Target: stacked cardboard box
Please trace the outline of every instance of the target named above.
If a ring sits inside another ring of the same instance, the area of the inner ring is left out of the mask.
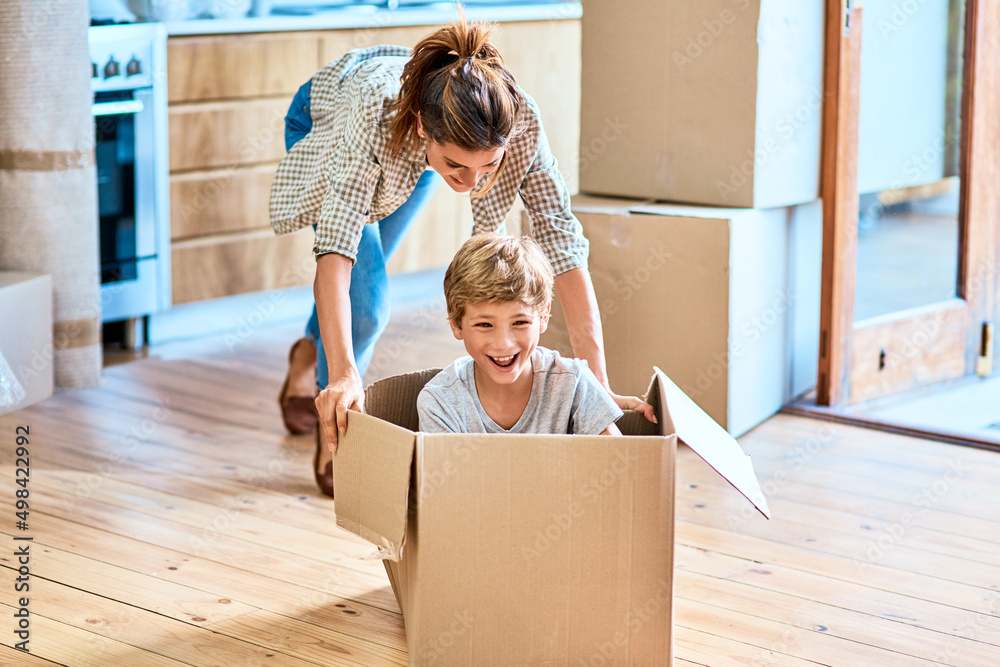
[[[777,412],[783,404],[814,387],[818,357],[821,224],[822,207],[819,202],[772,209],[726,209],[577,195],[572,206],[590,243],[590,270],[601,314],[610,384],[619,392],[636,395],[644,390],[649,366],[662,368],[704,411],[736,437]],[[557,305],[541,344],[571,356],[572,351],[561,309]]]
[[[580,185],[581,192],[731,207],[769,208],[810,202],[819,197],[823,75],[824,3],[793,0],[687,0],[653,3],[642,0],[588,0],[582,19],[582,99]]]
[[[52,281],[49,275],[22,272],[0,272],[0,351],[16,384],[7,376],[8,387],[16,386],[20,389],[9,393],[14,404],[0,403],[0,414],[29,406],[50,397],[53,392],[53,336]]]
[[[574,198],[573,207],[591,241],[590,267],[601,307],[611,383],[619,392],[638,393],[649,365],[659,365],[713,417],[738,436],[814,385],[816,372],[822,213],[819,201],[823,68],[823,4],[788,0],[687,0],[659,3],[636,0],[590,0],[584,10],[580,179],[582,193],[629,199]],[[557,319],[542,343],[569,352],[565,330]]]

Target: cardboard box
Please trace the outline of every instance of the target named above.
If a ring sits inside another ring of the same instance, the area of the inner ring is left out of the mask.
[[[52,283],[50,275],[22,272],[0,272],[0,351],[26,395],[16,405],[0,406],[0,414],[23,408],[48,398],[53,394],[53,308]]]
[[[666,3],[643,0],[588,0],[582,18],[582,99],[580,169],[580,192],[735,207],[767,208],[811,202],[819,196],[823,87],[824,3],[793,0],[672,0]]]
[[[767,515],[767,505],[748,458],[739,445],[657,370],[648,397],[658,411],[659,426],[629,412],[618,424],[626,436],[417,434],[416,396],[435,370],[384,379],[367,388],[365,414],[352,412],[334,460],[337,524],[380,547],[405,622],[410,665],[672,664],[671,633],[675,447],[679,436]]]
[[[648,367],[659,366],[715,420],[737,437],[779,410],[781,406],[815,386],[818,359],[822,216],[821,202],[768,210],[710,208],[582,196],[573,198],[573,208],[590,242],[589,267],[602,317],[609,381],[618,393],[639,394],[647,384]],[[572,353],[561,308],[553,306],[553,316],[540,344],[568,355]]]

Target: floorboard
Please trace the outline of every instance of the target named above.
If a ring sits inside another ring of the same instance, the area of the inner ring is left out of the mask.
[[[405,665],[407,658],[402,618],[380,562],[368,559],[374,547],[336,527],[333,501],[315,492],[310,467],[315,440],[283,433],[275,399],[299,324],[258,327],[235,345],[221,335],[162,345],[137,355],[113,354],[99,389],[60,392],[47,402],[0,417],[0,437],[12,441],[17,424],[32,428],[29,530],[17,531],[13,517],[0,527],[0,539],[31,536],[31,654],[16,651],[13,632],[0,633],[0,665],[295,665]],[[996,667],[1000,657],[1000,454],[781,414],[741,437],[769,497],[774,519],[767,522],[688,448],[678,449],[674,664],[683,667],[944,665]],[[440,304],[428,303],[397,312],[379,346],[366,381],[430,366],[443,366],[463,350],[446,327]],[[0,464],[0,510],[11,517],[17,512],[13,460]],[[19,601],[12,584],[0,589],[0,615],[10,620]],[[9,582],[17,575],[17,560],[8,552],[0,561]]]

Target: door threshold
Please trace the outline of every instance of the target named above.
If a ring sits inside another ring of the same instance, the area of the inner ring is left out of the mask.
[[[920,425],[871,416],[858,411],[858,405],[847,409],[816,405],[815,396],[810,394],[783,406],[780,413],[802,416],[893,433],[907,436],[996,451],[1000,451],[1000,431],[997,438],[993,439],[974,433],[957,431],[953,429]]]

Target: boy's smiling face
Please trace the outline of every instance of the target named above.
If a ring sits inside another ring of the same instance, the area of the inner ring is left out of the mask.
[[[466,305],[460,328],[451,323],[454,336],[463,341],[468,354],[474,359],[477,370],[476,377],[500,385],[515,385],[519,380],[530,385],[532,373],[531,357],[538,343],[540,335],[546,329],[549,317],[550,305],[541,313],[521,301],[492,303],[471,303]]]

